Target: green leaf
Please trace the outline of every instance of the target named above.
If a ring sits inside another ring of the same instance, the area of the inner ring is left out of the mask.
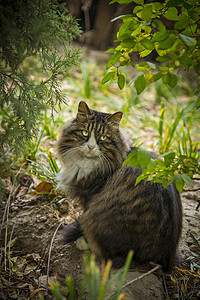
[[[146,57],[148,55],[153,51],[151,50],[143,50],[145,51],[141,51],[140,54],[140,58]]]
[[[185,183],[186,183],[190,186],[193,187],[194,185],[194,183],[192,179],[186,174],[182,174],[182,177]]]
[[[115,49],[111,48],[106,51],[104,52],[107,53],[114,53],[115,51]]]
[[[163,41],[159,43],[158,48],[160,50],[165,50],[171,48],[176,40],[176,37],[174,36],[170,36]]]
[[[197,109],[200,108],[200,95],[199,95],[196,102],[196,107]]]
[[[184,181],[181,175],[175,175],[174,179],[175,177],[175,183],[176,187],[180,193],[181,191],[182,193],[184,185]]]
[[[124,75],[120,74],[119,73],[118,80],[118,85],[121,91],[124,87],[125,83],[125,79]]]
[[[135,80],[134,84],[138,95],[145,89],[146,85],[146,80],[144,76],[145,75],[141,75]]]
[[[150,172],[154,171],[157,166],[157,162],[153,159],[152,158],[147,166],[147,170]]]
[[[135,184],[135,186],[140,183],[140,181],[144,180],[144,177],[142,173],[141,175],[137,177]]]
[[[156,58],[156,61],[162,62],[166,62],[172,59],[171,58],[171,57],[167,55],[163,55],[165,56],[160,56]]]
[[[117,33],[118,40],[123,41],[123,39],[128,38],[129,38],[129,37],[131,33],[129,30],[129,27],[132,22],[133,21],[128,20],[130,21],[126,21],[120,26],[118,34]]]
[[[190,46],[193,46],[195,43],[194,39],[191,37],[181,34],[179,34],[180,38],[184,41],[183,42]]]
[[[132,37],[124,39],[121,43],[121,46],[124,48],[134,48],[134,47],[136,44],[135,39]]]
[[[122,166],[125,166],[127,164],[132,167],[134,167],[139,168],[140,166],[140,165],[137,159],[137,150],[132,152],[127,156],[127,157],[123,163]]]
[[[179,20],[178,12],[176,8],[174,7],[169,7],[169,8],[166,14],[164,15],[166,19],[175,21]]]
[[[197,44],[200,49],[200,38],[197,39]]]
[[[160,31],[166,30],[165,26],[162,21],[158,19],[154,19],[153,23],[152,21],[152,26],[155,27]]]
[[[156,69],[156,65],[154,63],[150,62],[147,61],[147,64],[150,68],[155,70]]]
[[[185,18],[175,23],[174,28],[174,29],[179,30],[186,28],[189,24],[189,19],[185,19]]]
[[[115,72],[109,72],[102,78],[101,83],[102,85],[109,81],[112,77],[113,79],[113,74],[114,76]]]
[[[174,88],[177,84],[177,76],[174,74],[168,73],[164,75],[163,75],[162,79],[165,84],[167,84],[172,88]]]
[[[153,50],[154,48],[154,43],[150,40],[146,38],[145,38],[141,40],[140,39],[140,44],[141,42],[142,46],[149,50]]]
[[[196,64],[195,63],[194,68],[195,70],[198,75],[200,75],[200,63]]]
[[[75,293],[73,281],[71,277],[70,276],[66,278],[66,283],[68,288],[69,294],[69,299],[71,300],[75,300]]]
[[[150,82],[155,82],[161,78],[162,77],[162,73],[160,72],[159,72],[155,74],[151,77]]]
[[[168,7],[173,7],[178,6],[183,4],[183,0],[169,0],[166,5]]]
[[[166,167],[170,166],[170,165],[173,161],[175,157],[175,153],[170,151],[171,152],[165,153],[162,155],[160,155],[160,157],[164,157],[164,162]]]
[[[151,21],[152,11],[152,6],[150,5],[145,5],[143,8],[141,16],[142,18],[142,20],[149,21]]]
[[[165,39],[169,36],[169,31],[165,30],[161,30],[161,31],[156,32],[153,37],[152,40],[154,42],[159,42]]]
[[[138,149],[137,152],[137,158],[141,168],[143,169],[147,167],[147,166],[151,161],[151,156],[150,152],[142,149]]]
[[[191,63],[193,62],[191,57],[187,56],[182,56],[177,58],[179,59],[179,60],[181,64],[189,65],[193,64]]]
[[[106,68],[107,69],[111,67],[117,63],[121,55],[121,54],[119,51],[118,53],[111,55],[107,63]]]

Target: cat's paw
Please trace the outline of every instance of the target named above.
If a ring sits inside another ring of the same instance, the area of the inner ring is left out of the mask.
[[[89,245],[87,243],[84,237],[81,237],[77,239],[76,243],[76,247],[80,250],[88,250],[89,249]]]

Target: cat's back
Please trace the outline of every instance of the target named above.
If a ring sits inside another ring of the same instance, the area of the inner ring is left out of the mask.
[[[129,249],[135,249],[135,259],[139,261],[151,260],[156,261],[163,265],[166,269],[168,268],[166,264],[171,265],[174,254],[181,231],[182,215],[181,203],[179,194],[174,185],[170,185],[168,189],[164,189],[162,185],[157,183],[153,184],[149,182],[142,181],[135,187],[135,180],[141,173],[141,169],[124,166],[117,170],[108,180],[102,191],[93,198],[88,209],[83,216],[81,221],[81,225],[85,233],[91,244],[96,244],[91,247],[95,248],[97,244],[104,245],[100,250],[94,249],[102,255],[101,251],[105,249],[107,245],[105,241],[109,241],[110,250],[106,250],[111,253],[120,253],[121,250],[124,254]],[[107,256],[104,252],[102,256]],[[163,245],[166,245],[167,251]]]

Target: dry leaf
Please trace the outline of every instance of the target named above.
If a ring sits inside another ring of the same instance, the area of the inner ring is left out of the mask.
[[[35,188],[35,190],[39,193],[46,193],[50,192],[50,191],[53,187],[51,184],[44,181],[41,181]]]

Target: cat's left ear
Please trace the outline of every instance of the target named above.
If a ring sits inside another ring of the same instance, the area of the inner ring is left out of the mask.
[[[116,125],[119,125],[122,118],[123,114],[122,112],[117,112],[113,114],[108,118],[108,121]]]

